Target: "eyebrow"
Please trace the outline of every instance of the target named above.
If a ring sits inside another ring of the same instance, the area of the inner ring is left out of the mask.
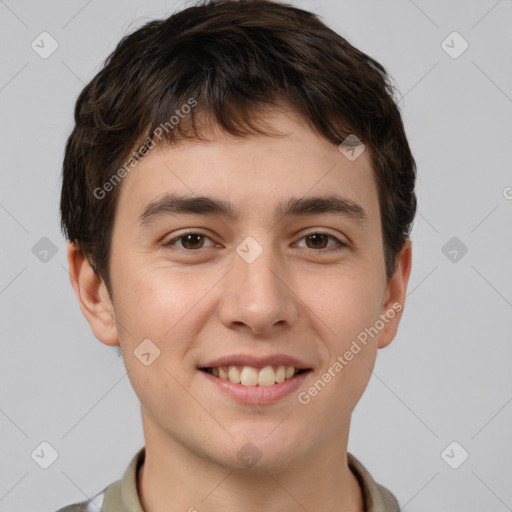
[[[138,226],[144,227],[154,220],[163,217],[184,214],[207,215],[222,216],[234,221],[240,218],[240,211],[227,201],[215,197],[199,196],[186,196],[174,194],[166,194],[147,205],[137,219]],[[351,200],[337,195],[320,196],[297,198],[293,197],[278,205],[275,211],[275,221],[281,217],[313,215],[318,214],[337,214],[360,223],[366,222],[368,217],[362,206]]]

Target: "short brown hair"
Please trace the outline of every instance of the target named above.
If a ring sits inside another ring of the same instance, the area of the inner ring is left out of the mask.
[[[416,166],[407,141],[400,113],[393,97],[395,89],[382,65],[360,51],[328,27],[314,14],[287,4],[264,0],[208,0],[163,19],[151,21],[122,39],[107,59],[103,68],[87,85],[78,97],[74,111],[75,126],[66,144],[62,175],[61,226],[68,240],[75,242],[104,281],[110,294],[109,257],[116,202],[119,191],[111,179],[123,177],[122,167],[139,143],[145,148],[153,133],[193,99],[195,106],[182,122],[161,134],[162,143],[171,144],[187,138],[201,138],[201,131],[196,120],[201,115],[229,134],[241,136],[265,132],[254,122],[261,107],[276,105],[283,100],[302,116],[315,132],[337,145],[352,133],[366,145],[374,170],[379,194],[386,274],[388,278],[394,273],[396,257],[409,236],[416,209],[415,183]],[[108,193],[97,195],[108,184]]]

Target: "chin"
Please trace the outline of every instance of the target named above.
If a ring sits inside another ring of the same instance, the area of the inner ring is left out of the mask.
[[[284,471],[292,465],[303,455],[300,451],[301,443],[295,440],[285,431],[280,434],[265,427],[261,432],[252,431],[250,435],[241,435],[229,440],[225,446],[220,447],[220,453],[215,458],[217,463],[236,472],[247,472],[264,471],[272,473],[277,473]]]

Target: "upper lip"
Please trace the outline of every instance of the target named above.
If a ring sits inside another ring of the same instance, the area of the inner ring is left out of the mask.
[[[201,368],[211,368],[234,365],[239,366],[248,366],[257,368],[261,368],[267,366],[293,366],[298,369],[310,369],[311,367],[306,363],[295,357],[284,354],[274,354],[262,357],[257,357],[253,355],[245,354],[235,354],[231,355],[227,355],[198,366]]]

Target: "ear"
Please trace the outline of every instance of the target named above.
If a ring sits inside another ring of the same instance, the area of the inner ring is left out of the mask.
[[[114,314],[113,306],[110,300],[107,289],[102,278],[98,276],[91,266],[89,262],[80,249],[72,242],[68,244],[67,253],[68,261],[70,272],[70,281],[78,300],[81,311],[87,319],[96,338],[104,344],[112,346],[119,345],[119,341]]]
[[[412,260],[412,252],[411,241],[407,240],[402,249],[396,258],[396,266],[395,271],[388,283],[383,306],[381,313],[381,318],[385,324],[384,328],[381,330],[378,343],[378,348],[383,348],[390,344],[396,335],[404,307],[408,282],[411,270]]]

